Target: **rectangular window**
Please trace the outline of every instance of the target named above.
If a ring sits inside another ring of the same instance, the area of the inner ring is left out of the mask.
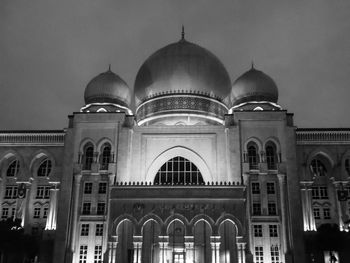
[[[91,182],[85,182],[84,187],[84,194],[90,194],[92,193],[92,189],[93,183]]]
[[[79,255],[79,263],[87,263],[87,252],[88,246],[86,245],[82,245],[80,246]]]
[[[275,183],[273,182],[267,182],[267,194],[275,194]]]
[[[255,263],[263,263],[264,259],[263,251],[263,247],[261,246],[256,246],[255,249]]]
[[[277,212],[276,203],[272,202],[269,202],[268,205],[268,215],[277,215]]]
[[[331,219],[330,208],[323,208],[323,213],[324,219]]]
[[[36,199],[49,199],[50,197],[50,192],[51,186],[38,186],[37,189],[36,195]]]
[[[320,212],[320,208],[314,207],[313,210],[313,214],[315,219],[321,219]]]
[[[18,187],[16,186],[6,186],[5,190],[5,194],[4,199],[16,199],[18,195]]]
[[[94,255],[94,263],[102,263],[102,247],[101,245],[97,245],[95,246]]]
[[[251,184],[252,188],[252,194],[260,194],[260,184],[258,182],[254,182]]]
[[[269,225],[269,231],[270,237],[278,237],[278,230],[277,225]]]
[[[103,224],[96,224],[96,229],[95,236],[103,236]]]
[[[91,203],[89,202],[85,202],[83,203],[82,214],[85,215],[89,215],[91,212]]]
[[[259,203],[253,203],[253,215],[261,215],[261,204]]]
[[[321,186],[323,187],[312,187],[312,198],[315,199],[328,199],[328,191],[327,187]]]
[[[263,236],[262,231],[262,225],[253,225],[254,233],[254,237],[261,237]]]
[[[101,194],[106,194],[107,190],[107,183],[103,182],[99,183],[98,193]]]
[[[40,218],[41,208],[39,207],[35,207],[34,209],[33,218]]]
[[[89,234],[89,224],[82,224],[81,227],[81,236],[88,236]]]
[[[1,219],[7,219],[9,215],[9,208],[8,207],[4,207],[3,206],[2,211]]]
[[[278,263],[280,262],[279,253],[279,249],[277,245],[273,246],[272,245],[270,249],[271,257],[271,263]]]
[[[43,210],[43,218],[47,218],[49,209],[49,207],[44,207]]]
[[[106,206],[105,202],[99,202],[97,206],[97,214],[100,215],[104,215],[105,213],[105,204]]]

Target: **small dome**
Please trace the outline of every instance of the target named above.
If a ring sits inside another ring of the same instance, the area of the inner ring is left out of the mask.
[[[193,93],[206,94],[223,99],[229,96],[231,89],[231,83],[229,75],[223,65],[218,58],[209,51],[195,44],[188,42],[183,38],[179,41],[168,45],[157,51],[145,61],[139,70],[136,77],[134,89],[137,103],[148,97],[164,93],[180,93],[184,94]]]
[[[270,102],[277,103],[278,99],[278,90],[276,84],[272,78],[261,71],[257,70],[253,67],[248,71],[246,72],[237,79],[234,83],[232,88],[231,97],[231,105],[234,106],[245,102],[254,101],[266,101]]]
[[[109,70],[105,72],[100,74],[91,80],[88,84],[85,90],[84,96],[85,104],[98,103],[111,103],[120,105],[126,107],[130,107],[131,97],[131,91],[125,81],[116,74],[109,69]]]

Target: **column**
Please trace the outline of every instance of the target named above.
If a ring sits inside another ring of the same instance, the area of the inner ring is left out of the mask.
[[[142,236],[133,236],[134,253],[133,256],[133,263],[141,263],[142,244]]]
[[[58,192],[59,190],[57,185],[60,183],[55,183],[52,189],[50,189],[50,198],[49,211],[46,222],[45,230],[54,230],[56,229],[57,213],[57,198]]]
[[[220,261],[220,236],[211,236],[210,239],[212,254],[212,263],[219,263]]]
[[[116,252],[118,243],[118,239],[117,236],[112,236],[111,239],[112,240],[108,242],[108,263],[115,263],[116,261]]]
[[[78,216],[79,198],[79,192],[81,181],[82,176],[81,174],[78,174],[74,175],[74,198],[73,217],[72,235],[71,250],[74,254],[75,251],[76,244],[76,236],[78,232],[77,225]]]
[[[286,186],[285,188],[286,175],[284,174],[278,174],[277,177],[278,177],[280,193],[281,214],[281,222],[282,242],[282,247],[281,252],[284,256],[283,257],[283,262],[285,259],[285,255],[289,249],[288,247],[287,240],[288,239],[287,235],[286,224],[287,224],[286,217],[286,210],[285,195],[285,191],[287,191]]]
[[[337,214],[338,218],[339,229],[342,231],[344,231],[343,213],[343,210],[340,202],[338,198],[338,190],[343,190],[342,187],[342,183],[340,182],[336,182],[332,180],[333,182],[332,187],[333,185],[334,193],[334,198],[338,212]],[[346,201],[345,204],[346,206]]]
[[[242,237],[238,237],[236,238],[237,240],[237,249],[238,259],[238,263],[244,263],[246,262],[245,253],[246,244],[245,242],[241,242]]]
[[[304,231],[309,231],[311,230],[310,226],[309,217],[309,212],[307,208],[308,204],[307,206],[308,200],[307,202],[308,194],[308,190],[306,185],[302,185],[301,188],[301,193],[302,205],[303,217],[303,221]]]
[[[312,197],[312,188],[308,187],[307,190],[307,211],[309,218],[309,225],[310,231],[316,231],[316,224],[315,219],[313,214]]]
[[[167,254],[169,238],[168,236],[159,236],[159,252],[160,250],[159,257],[159,263],[167,263]]]
[[[184,240],[185,245],[186,257],[186,263],[194,263],[194,245],[194,237],[192,236],[185,236],[185,242]]]

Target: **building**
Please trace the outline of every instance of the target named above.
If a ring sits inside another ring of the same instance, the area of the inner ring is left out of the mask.
[[[297,129],[293,122],[293,114],[289,113],[278,104],[278,89],[273,79],[253,66],[231,84],[229,75],[220,60],[209,51],[186,40],[183,32],[180,40],[157,51],[146,60],[138,71],[133,90],[111,68],[92,79],[87,85],[84,95],[86,105],[69,117],[68,128],[60,131],[4,131],[0,132],[1,190],[0,202],[2,219],[19,218],[26,233],[39,236],[40,246],[37,262],[71,263],[128,262],[176,263],[189,262],[241,263],[246,262],[265,263],[330,262],[329,258],[347,262],[350,254],[340,245],[312,246],[320,238],[317,230],[325,226],[333,229],[337,239],[346,238],[349,220],[350,129]]]

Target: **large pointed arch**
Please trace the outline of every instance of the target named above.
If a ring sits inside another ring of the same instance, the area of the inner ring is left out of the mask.
[[[159,155],[156,158],[151,164],[147,170],[146,177],[146,181],[151,181],[153,182],[156,175],[161,166],[169,160],[175,157],[180,156],[192,162],[200,171],[205,182],[212,181],[211,173],[208,166],[201,156],[191,150],[187,148],[177,146],[179,147],[174,147],[167,150],[163,152]]]

